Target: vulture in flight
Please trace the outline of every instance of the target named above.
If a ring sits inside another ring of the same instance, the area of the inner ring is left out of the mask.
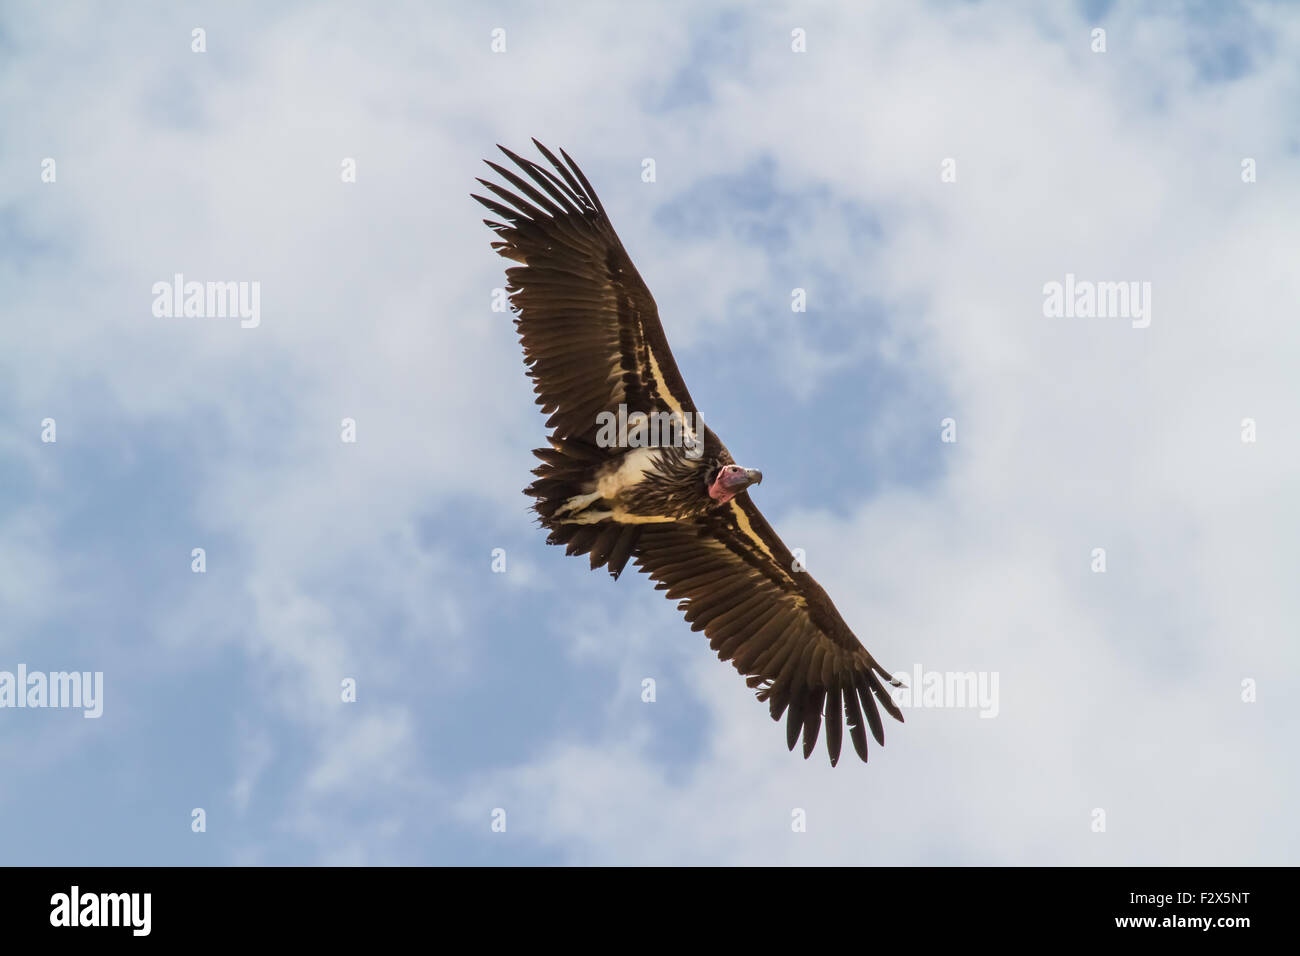
[[[654,301],[585,175],[562,149],[563,162],[534,139],[549,168],[499,146],[518,171],[486,161],[502,182],[478,179],[492,197],[473,195],[495,218],[483,220],[498,236],[491,247],[519,265],[506,269],[508,292],[527,368],[550,432],[528,494],[552,545],[565,545],[568,555],[589,555],[592,568],[606,567],[616,579],[631,560],[675,600],[694,630],[703,630],[720,659],[730,661],[778,721],[785,715],[789,750],[801,739],[805,759],[812,753],[825,717],[827,749],[832,766],[840,756],[844,724],[860,760],[868,760],[866,729],[883,745],[882,708],[901,722],[902,713],[881,682],[898,684],[855,637],[823,590],[779,538],[752,500],[748,489],[762,481],[761,472],[738,465],[718,436],[703,424],[667,343]]]

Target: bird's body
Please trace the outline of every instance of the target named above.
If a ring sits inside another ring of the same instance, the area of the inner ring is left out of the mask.
[[[701,466],[686,457],[679,449],[670,446],[634,448],[608,460],[594,471],[589,491],[572,498],[562,506],[556,516],[562,521],[579,521],[583,523],[608,519],[624,523],[650,523],[681,520],[701,515],[709,505],[694,491],[703,478]]]
[[[867,760],[865,725],[880,744],[884,737],[877,704],[901,721],[902,715],[880,681],[893,681],[853,635],[826,594],[796,560],[753,504],[747,489],[763,480],[760,472],[738,466],[723,443],[701,419],[670,352],[653,301],[586,178],[565,153],[563,163],[538,143],[554,171],[502,149],[529,179],[494,163],[488,163],[516,191],[479,179],[498,199],[474,196],[499,218],[485,221],[497,234],[496,252],[522,265],[507,269],[508,291],[538,403],[548,415],[549,445],[534,452],[541,462],[527,490],[551,543],[565,545],[568,554],[588,554],[592,569],[605,566],[616,579],[631,559],[678,603],[695,630],[704,630],[719,657],[732,662],[778,720],[787,713],[787,742],[792,750],[801,733],[805,758],[811,753],[825,715],[831,764],[837,763],[845,720],[857,754]]]

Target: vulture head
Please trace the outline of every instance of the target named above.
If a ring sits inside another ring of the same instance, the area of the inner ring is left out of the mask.
[[[737,494],[751,485],[762,483],[762,473],[757,470],[744,468],[735,464],[726,464],[716,470],[708,484],[708,494],[719,505],[727,503]]]

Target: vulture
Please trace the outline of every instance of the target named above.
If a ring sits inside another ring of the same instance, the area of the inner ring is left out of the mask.
[[[804,758],[814,751],[823,722],[830,764],[838,763],[845,725],[859,759],[868,760],[866,729],[883,746],[882,708],[900,722],[904,717],[883,683],[899,686],[852,633],[827,594],[794,557],[753,502],[749,489],[763,481],[761,472],[737,464],[719,437],[704,425],[669,348],[654,301],[584,173],[562,149],[559,158],[534,138],[546,166],[498,146],[516,169],[485,161],[501,182],[477,179],[491,196],[470,194],[494,216],[483,221],[497,236],[491,248],[516,264],[506,270],[506,288],[530,378],[550,432],[526,492],[551,544],[564,545],[568,555],[588,555],[593,570],[604,566],[616,580],[630,560],[674,600],[694,631],[703,631],[720,659],[732,663],[778,722],[785,716],[787,745],[792,752],[801,737]]]

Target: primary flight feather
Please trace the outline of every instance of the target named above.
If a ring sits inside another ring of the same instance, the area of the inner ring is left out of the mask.
[[[802,738],[805,759],[813,752],[824,718],[831,765],[838,762],[845,722],[856,753],[867,761],[866,728],[883,745],[882,708],[901,722],[903,716],[881,682],[896,683],[849,630],[825,591],[796,560],[753,503],[748,489],[763,480],[760,472],[737,465],[721,440],[703,424],[669,349],[652,296],[631,262],[586,176],[562,149],[559,157],[534,140],[548,167],[499,147],[519,171],[487,161],[502,183],[478,179],[491,196],[474,195],[496,218],[483,220],[498,236],[492,248],[520,265],[507,269],[507,288],[537,402],[548,415],[549,446],[534,451],[541,462],[527,491],[552,544],[563,544],[570,555],[589,554],[592,569],[605,566],[616,579],[631,560],[675,600],[694,630],[703,630],[720,659],[729,660],[769,706],[774,720],[785,717],[789,750]]]

